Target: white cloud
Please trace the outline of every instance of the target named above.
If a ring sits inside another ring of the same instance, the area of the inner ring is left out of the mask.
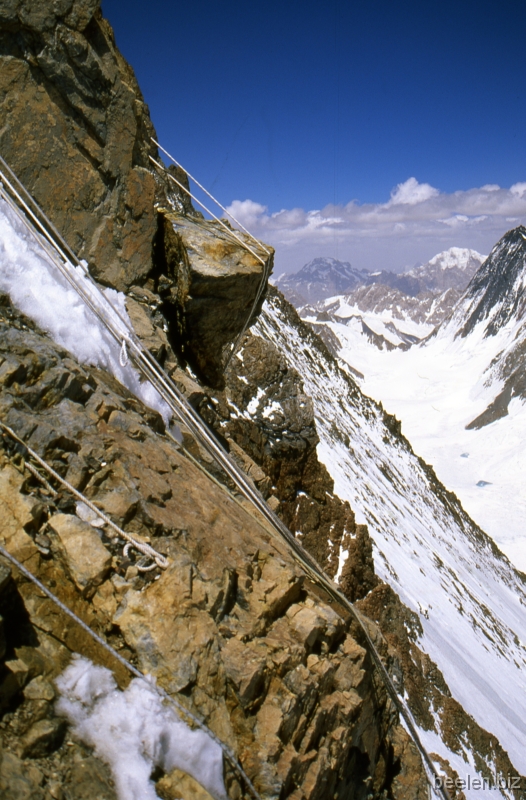
[[[420,184],[413,176],[403,183],[398,184],[391,194],[391,199],[387,205],[415,205],[424,202],[429,199],[438,195],[440,191],[426,183]]]
[[[251,200],[234,201],[229,209],[254,235],[276,247],[276,270],[295,271],[316,256],[329,256],[350,261],[358,268],[399,270],[427,260],[439,252],[452,246],[467,247],[486,253],[508,229],[526,221],[526,182],[515,183],[509,190],[490,183],[482,187],[448,193],[442,192],[427,183],[420,183],[413,177],[395,186],[387,203],[361,204],[354,200],[345,205],[330,205],[317,210],[285,209],[272,213],[264,206]]]
[[[232,204],[228,207],[228,212],[233,218],[242,222],[242,224],[246,227],[256,224],[259,218],[266,213],[267,207],[248,199],[243,201],[234,200]]]

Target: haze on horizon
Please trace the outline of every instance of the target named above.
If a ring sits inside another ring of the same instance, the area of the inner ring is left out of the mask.
[[[401,270],[425,261],[450,246],[468,247],[487,253],[505,231],[526,221],[526,175],[523,35],[526,7],[510,0],[466,0],[425,5],[414,0],[372,0],[368,4],[335,0],[328,6],[307,0],[302,5],[277,3],[249,4],[235,0],[166,4],[158,0],[103,0],[103,10],[115,29],[117,43],[136,72],[161,143],[255,233],[277,248],[276,272],[295,271],[317,255],[349,260],[357,268]]]

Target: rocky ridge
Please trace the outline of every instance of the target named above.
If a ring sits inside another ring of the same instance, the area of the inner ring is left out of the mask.
[[[462,752],[465,746],[472,747],[479,767],[494,759],[502,765],[509,763],[495,736],[481,729],[451,696],[447,684],[451,677],[458,678],[458,658],[452,673],[446,657],[442,662],[449,670],[448,682],[425,653],[425,629],[433,627],[437,620],[429,620],[428,603],[451,604],[456,587],[435,598],[433,569],[438,565],[440,593],[446,588],[444,568],[438,555],[445,540],[445,553],[451,550],[450,537],[455,537],[459,549],[464,538],[477,565],[475,577],[479,570],[494,579],[495,570],[502,571],[502,586],[509,586],[513,583],[519,595],[524,593],[524,577],[514,571],[492,542],[467,516],[455,496],[444,489],[429,466],[415,456],[409,443],[401,434],[400,423],[362,393],[349,375],[343,373],[320,339],[299,318],[292,306],[271,289],[255,332],[274,343],[289,369],[297,367],[313,399],[321,451],[334,478],[338,478],[340,493],[343,487],[341,475],[345,468],[346,497],[353,496],[356,507],[367,520],[375,541],[375,562],[384,579],[406,597],[416,609],[405,608],[391,589],[380,582],[362,602],[370,615],[386,625],[384,635],[399,649],[397,654],[411,711],[423,730],[441,730],[451,752]],[[453,614],[447,625],[451,643],[467,612],[463,589],[458,621]],[[454,578],[455,587],[464,568],[463,557],[453,567],[449,562],[446,572]],[[485,606],[476,628],[484,627],[494,612]],[[478,679],[474,675],[467,678],[462,690],[469,692]],[[501,650],[497,648],[495,668],[500,669]],[[406,571],[408,547],[411,552],[411,570]],[[474,605],[475,616],[481,613],[479,598]],[[524,651],[519,644],[518,659],[524,659]],[[481,638],[481,651],[486,652],[485,638]],[[495,555],[485,567],[486,554]],[[510,606],[508,623],[515,614]],[[263,403],[259,415],[267,411]],[[504,613],[500,603],[497,615]],[[514,660],[510,653],[507,657],[512,665]],[[470,581],[469,573],[462,580]],[[422,585],[417,592],[421,574]]]
[[[303,381],[284,354],[266,338],[251,333],[246,336],[242,347],[227,373],[225,393],[210,395],[200,403],[200,412],[228,441],[240,446],[255,462],[250,471],[276,511],[332,578],[338,576],[339,585],[349,599],[378,623],[390,647],[390,668],[393,679],[406,698],[415,720],[425,730],[441,730],[448,747],[454,752],[462,752],[466,745],[472,749],[477,771],[486,776],[488,758],[505,774],[514,769],[508,757],[494,736],[481,728],[453,697],[441,671],[421,648],[422,625],[417,615],[403,604],[395,592],[375,574],[368,526],[357,524],[349,504],[340,500],[334,493],[334,482],[315,452],[318,440],[312,400],[304,394]],[[272,288],[267,303],[279,306],[282,314],[290,317],[290,325],[302,326],[293,308]],[[400,427],[397,420],[381,411],[389,434],[402,447]],[[268,315],[265,311],[263,323],[258,323],[258,329],[268,324]],[[323,352],[323,344],[318,340],[315,346]],[[437,757],[441,769],[448,766]]]
[[[262,797],[307,798],[380,796],[385,789],[399,797],[424,797],[426,783],[413,745],[402,729],[362,645],[359,632],[311,586],[285,547],[163,433],[163,423],[104,373],[77,365],[1,298],[1,414],[54,468],[129,532],[149,542],[171,559],[168,571],[141,573],[110,532],[82,520],[75,502],[61,491],[56,494],[24,470],[24,453],[4,435],[0,457],[0,500],[4,522],[1,542],[94,629],[200,716],[238,755]],[[6,798],[79,798],[87,795],[114,798],[109,771],[80,744],[69,740],[63,721],[53,712],[53,679],[67,663],[71,652],[80,652],[115,669],[121,687],[128,683],[124,670],[15,572],[11,577],[3,570],[1,614],[4,620],[0,696],[3,711],[0,783]],[[176,798],[176,776],[157,776],[158,796]],[[230,797],[245,796],[234,775],[226,774]],[[370,627],[378,647],[387,655],[380,632]],[[76,786],[79,769],[86,777]]]

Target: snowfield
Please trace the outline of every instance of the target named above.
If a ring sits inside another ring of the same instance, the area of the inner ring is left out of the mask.
[[[293,320],[293,315],[279,297],[268,299],[254,331],[274,342],[286,359],[303,376],[305,391],[313,399],[319,436],[318,454],[335,481],[335,493],[349,501],[357,515],[357,521],[368,524],[373,539],[376,573],[394,588],[405,604],[419,615],[425,633],[418,645],[438,664],[454,696],[482,727],[496,735],[519,771],[526,772],[526,587],[521,576],[436,480],[432,472],[414,453],[409,444],[392,433],[381,409],[354,385],[307,326]],[[446,746],[435,743],[435,751],[450,759]],[[354,360],[353,367],[365,366]],[[482,797],[476,790],[471,796]]]
[[[483,339],[480,328],[464,339],[453,340],[444,333],[406,352],[381,350],[369,345],[348,326],[337,323],[327,323],[343,345],[339,356],[365,376],[360,385],[366,394],[382,402],[387,411],[402,421],[402,429],[418,453],[433,466],[440,480],[458,496],[467,512],[496,542],[519,570],[526,571],[526,451],[522,442],[526,429],[526,410],[520,398],[511,400],[508,416],[480,429],[466,430],[466,426],[485,410],[501,389],[497,380],[485,385],[487,367],[515,335],[513,323],[502,329],[496,337]]]
[[[526,449],[522,444],[526,427],[525,393],[521,389],[521,377],[524,373],[523,354],[526,348],[526,323],[524,318],[526,281],[526,229],[518,228],[505,235],[476,274],[453,312],[427,341],[407,351],[380,349],[371,345],[353,324],[336,321],[326,323],[342,345],[338,356],[362,374],[361,388],[368,395],[383,403],[387,411],[402,421],[403,431],[419,454],[432,465],[443,484],[458,496],[467,512],[493,539],[519,570],[526,571]],[[505,415],[482,427],[465,429],[494,402],[514,369],[517,376],[506,388],[512,398]],[[384,317],[375,319],[372,315],[367,321],[370,328],[388,338]]]

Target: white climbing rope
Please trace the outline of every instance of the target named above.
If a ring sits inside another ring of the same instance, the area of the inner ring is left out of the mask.
[[[37,463],[51,476],[79,500],[82,502],[102,519],[118,536],[128,542],[127,547],[132,547],[141,553],[154,561],[154,565],[166,570],[169,564],[168,559],[159,553],[149,545],[139,541],[116,525],[112,520],[83,494],[76,489],[58,473],[17,435],[11,428],[0,420],[0,428],[6,432],[10,437],[20,444]],[[41,477],[36,470],[31,474]]]
[[[449,795],[438,774],[431,758],[421,741],[411,716],[403,701],[398,695],[395,687],[368,632],[365,622],[355,607],[335,585],[312,556],[301,545],[280,519],[269,507],[259,492],[243,472],[223,449],[185,397],[142,344],[117,311],[110,305],[93,279],[86,273],[93,290],[90,295],[79,282],[78,277],[67,268],[67,262],[78,265],[80,262],[1,157],[0,163],[5,165],[20,191],[9,185],[15,197],[27,208],[28,204],[37,209],[29,212],[33,225],[21,214],[15,202],[5,193],[0,190],[0,194],[18,214],[32,234],[42,245],[42,233],[55,249],[56,253],[44,246],[46,252],[52,261],[120,345],[126,335],[132,361],[165,401],[178,419],[183,422],[192,434],[232,480],[241,492],[260,512],[279,536],[287,542],[294,556],[301,564],[314,583],[322,587],[334,601],[345,608],[360,626],[372,658],[378,669],[389,695],[404,721],[423,760],[432,790],[444,800],[450,800]],[[114,322],[116,316],[124,327],[122,332]],[[7,181],[0,168],[0,181]],[[22,191],[28,202],[19,198]],[[40,237],[34,229],[34,225],[41,231]],[[93,300],[96,295],[100,306]],[[100,511],[95,508],[96,513],[102,516]],[[179,184],[184,191],[189,192]]]
[[[129,360],[128,356],[126,339],[123,337],[119,358],[119,362],[122,368],[127,366]]]
[[[151,141],[177,166],[184,171],[189,178],[220,208],[258,245],[270,256],[270,251],[258,240],[251,234],[249,230],[210,193],[204,186],[181,165],[175,158],[152,137],[151,136]]]
[[[161,171],[165,173],[169,179],[203,208],[214,220],[220,224],[230,237],[234,238],[240,245],[250,253],[265,267],[267,262],[260,256],[245,242],[219,218],[211,211],[181,183],[159,162],[149,155],[149,160]]]
[[[79,625],[85,632],[108,652],[135,677],[145,681],[150,690],[156,691],[162,698],[173,706],[181,716],[185,717],[207,734],[221,749],[231,766],[245,784],[254,800],[261,800],[260,796],[231,749],[223,742],[193,713],[175,699],[149,677],[141,672],[119,653],[104,639],[94,631],[76,614],[72,611],[55,595],[26,567],[13,555],[0,544],[0,554],[18,569],[18,571],[34,584],[41,591],[62,611]]]
[[[24,469],[26,469],[43,485],[46,490],[52,497],[57,497],[58,493],[44,477],[39,473],[37,469],[30,464],[26,459],[24,462]]]

